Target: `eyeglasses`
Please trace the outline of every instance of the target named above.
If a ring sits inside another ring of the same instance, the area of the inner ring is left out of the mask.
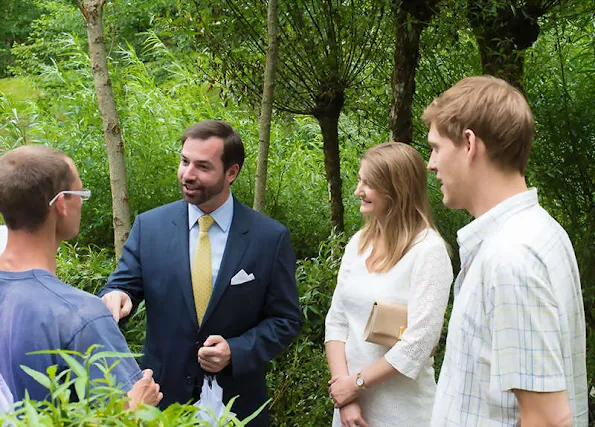
[[[82,201],[84,201],[88,200],[91,196],[91,190],[85,189],[81,190],[67,190],[61,191],[58,193],[50,200],[49,204],[50,208],[53,204],[61,194],[71,194],[80,196]]]

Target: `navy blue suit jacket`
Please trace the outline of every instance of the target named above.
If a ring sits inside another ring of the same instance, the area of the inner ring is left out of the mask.
[[[268,399],[265,380],[266,364],[291,342],[300,329],[301,319],[295,276],[296,261],[287,229],[276,221],[242,204],[234,198],[234,212],[226,246],[213,292],[202,325],[198,325],[192,290],[189,254],[188,206],[186,202],[179,201],[148,211],[137,216],[117,267],[102,290],[100,296],[112,290],[122,290],[129,294],[135,306],[145,299],[147,326],[141,368],[151,368],[164,396],[160,406],[164,408],[175,402],[187,402],[192,399],[195,384],[202,385],[204,373],[197,360],[197,345],[202,344],[209,335],[221,335],[228,341],[231,351],[231,364],[216,376],[224,391],[224,401],[239,395],[232,409],[242,418],[250,414]],[[256,279],[239,285],[230,285],[231,278],[242,269],[248,274],[252,273]],[[266,410],[251,426],[268,426],[268,414]]]

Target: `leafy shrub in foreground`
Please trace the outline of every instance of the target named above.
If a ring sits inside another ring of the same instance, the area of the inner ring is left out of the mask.
[[[25,371],[50,391],[48,400],[36,401],[26,396],[23,401],[15,403],[13,412],[0,415],[0,425],[7,423],[16,427],[25,426],[58,426],[62,427],[79,426],[149,426],[153,427],[180,426],[209,426],[213,425],[196,417],[201,409],[189,404],[175,404],[162,411],[154,406],[140,405],[135,411],[125,408],[126,399],[118,387],[111,372],[119,361],[108,363],[107,359],[117,359],[134,355],[111,352],[95,352],[93,345],[85,354],[62,350],[54,350],[35,352],[37,354],[59,354],[70,368],[58,373],[56,365],[48,367],[45,374],[23,366]],[[259,413],[262,407],[248,418],[242,421],[229,414],[235,399],[231,399],[216,426],[244,426]],[[99,367],[105,375],[103,379],[89,380],[89,370],[92,365]],[[73,391],[76,395],[78,402],[70,402]]]

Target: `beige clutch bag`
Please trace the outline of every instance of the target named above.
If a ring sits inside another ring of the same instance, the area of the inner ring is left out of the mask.
[[[392,304],[379,302],[375,302],[373,306],[364,331],[364,339],[369,342],[382,345],[388,347],[392,347],[401,337],[407,327],[407,306],[404,304]]]

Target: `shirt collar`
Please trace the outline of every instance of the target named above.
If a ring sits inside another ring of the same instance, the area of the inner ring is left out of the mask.
[[[231,192],[226,201],[219,207],[210,214],[213,218],[216,224],[220,227],[223,232],[227,232],[228,228],[230,227],[233,215],[233,198]],[[202,210],[195,205],[188,203],[188,223],[189,231],[197,222],[198,218],[205,214]]]
[[[525,209],[538,204],[537,192],[537,188],[531,188],[501,202],[476,219],[466,226],[460,229],[457,233],[457,241],[460,248],[461,258],[470,252],[496,229],[513,215]]]

